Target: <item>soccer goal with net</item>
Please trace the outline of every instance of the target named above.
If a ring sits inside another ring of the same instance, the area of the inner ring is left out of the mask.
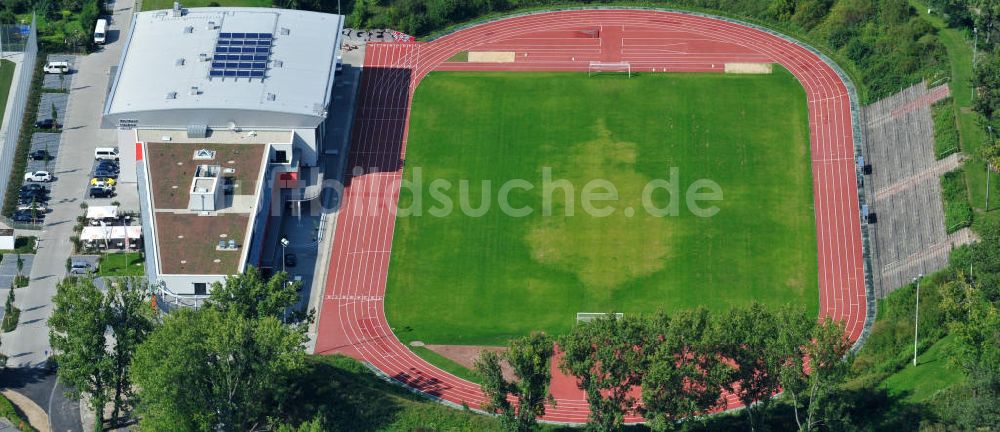
[[[588,76],[593,76],[601,74],[616,73],[625,74],[627,77],[631,77],[631,67],[629,62],[606,62],[590,61],[588,71]]]
[[[598,318],[604,317],[610,315],[614,315],[617,319],[621,319],[623,317],[623,313],[604,313],[582,312],[578,312],[576,315],[577,322],[588,322]]]

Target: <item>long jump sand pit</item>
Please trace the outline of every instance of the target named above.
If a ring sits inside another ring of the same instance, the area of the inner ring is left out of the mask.
[[[515,52],[511,51],[470,51],[468,54],[468,62],[489,63],[513,63],[515,60]]]
[[[738,74],[771,74],[773,71],[773,64],[769,63],[725,63],[725,73]]]

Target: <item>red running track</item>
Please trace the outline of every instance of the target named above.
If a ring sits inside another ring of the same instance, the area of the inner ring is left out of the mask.
[[[478,408],[484,400],[478,386],[443,371],[416,356],[395,337],[384,315],[384,298],[390,254],[412,92],[427,73],[433,70],[519,70],[586,71],[590,61],[629,61],[635,71],[722,71],[725,62],[775,62],[790,70],[803,85],[808,101],[818,255],[820,315],[844,321],[852,341],[861,336],[867,310],[850,100],[846,86],[834,70],[811,51],[765,31],[717,19],[679,13],[642,10],[578,10],[527,15],[474,26],[427,43],[368,44],[348,162],[353,171],[343,197],[319,319],[316,353],[343,353],[367,362],[400,383],[447,402]],[[585,423],[588,406],[570,378],[555,373],[552,390],[558,405],[548,408],[545,421]],[[498,64],[444,63],[447,59],[462,50],[515,51],[515,62]],[[727,409],[740,406],[731,395],[727,397]],[[642,421],[633,415],[627,421]]]

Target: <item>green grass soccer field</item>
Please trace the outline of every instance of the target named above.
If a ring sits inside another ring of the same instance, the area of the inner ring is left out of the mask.
[[[386,292],[386,315],[400,340],[442,344],[496,345],[536,330],[562,335],[574,324],[577,312],[652,312],[704,305],[716,310],[757,300],[769,305],[800,304],[813,314],[818,310],[817,260],[808,141],[808,119],[804,90],[791,74],[779,67],[770,75],[674,74],[608,75],[591,78],[581,73],[527,73],[433,72],[416,89],[411,113],[404,178],[416,185],[401,192],[400,208],[415,215],[398,216]],[[688,203],[689,192],[706,192],[711,181],[722,191],[722,200]],[[609,192],[608,182],[617,190],[617,199],[584,203],[584,197]],[[675,201],[677,214],[654,215],[646,208],[667,209]],[[533,211],[527,216],[501,208],[503,195],[512,209]],[[718,207],[713,217],[695,215],[699,208]],[[544,214],[545,201],[552,202],[550,215]],[[488,202],[489,210],[475,212]]]

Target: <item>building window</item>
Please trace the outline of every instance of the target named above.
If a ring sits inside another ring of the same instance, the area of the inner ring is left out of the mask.
[[[273,162],[276,163],[288,163],[287,151],[283,150],[275,150],[274,158]]]
[[[207,283],[194,283],[194,294],[197,295],[207,295]]]

